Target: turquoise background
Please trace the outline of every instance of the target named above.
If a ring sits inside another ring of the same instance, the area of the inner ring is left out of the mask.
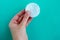
[[[28,3],[33,2],[37,3],[40,7],[41,8],[41,12],[39,16],[33,19],[31,23],[28,25],[27,30],[28,35],[29,39],[30,40],[60,40],[60,0],[0,0],[0,40],[12,40],[12,38],[10,30],[8,25],[12,17],[20,11],[24,9]]]

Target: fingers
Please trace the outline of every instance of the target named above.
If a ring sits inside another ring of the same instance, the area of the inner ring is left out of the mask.
[[[25,10],[21,11],[20,13],[13,17],[12,22],[14,23],[18,23],[21,17],[22,18],[21,16],[24,14]]]
[[[25,10],[23,10],[17,14],[19,17],[25,14]]]
[[[27,20],[26,26],[31,22],[32,18],[33,17],[29,17],[28,22]]]
[[[24,16],[20,24],[19,25],[20,27],[21,25],[25,27],[26,24],[28,20],[29,16],[29,12],[26,12],[24,15]]]
[[[32,19],[29,15],[29,12],[25,12],[25,10],[21,11],[20,13],[13,17],[12,21],[10,22],[17,24],[19,25],[17,26],[21,26],[20,27],[22,26],[25,27],[31,20]]]
[[[18,14],[16,16],[15,15],[13,19],[16,20],[18,20],[20,16],[22,16],[24,14],[25,10],[22,11]],[[16,19],[16,17],[17,17],[17,18]]]

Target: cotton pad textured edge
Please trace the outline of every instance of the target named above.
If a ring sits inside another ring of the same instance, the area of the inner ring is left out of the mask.
[[[31,17],[35,17],[39,15],[40,11],[40,8],[38,4],[34,3],[30,3],[26,6],[25,11],[29,11],[31,13],[29,13]]]

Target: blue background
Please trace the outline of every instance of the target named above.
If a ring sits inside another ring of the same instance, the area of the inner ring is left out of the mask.
[[[0,40],[12,40],[12,38],[10,30],[8,25],[13,16],[19,12],[20,11],[24,9],[28,3],[33,2],[37,3],[40,7],[41,8],[41,12],[39,16],[33,19],[31,23],[28,25],[27,30],[28,35],[29,39],[30,40],[60,40],[60,0],[0,0]]]

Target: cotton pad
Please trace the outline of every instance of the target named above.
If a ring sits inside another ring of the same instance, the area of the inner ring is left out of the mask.
[[[25,9],[25,11],[29,11],[31,13],[29,13],[31,17],[35,17],[39,15],[40,11],[40,8],[38,4],[34,3],[31,3],[27,5]]]

